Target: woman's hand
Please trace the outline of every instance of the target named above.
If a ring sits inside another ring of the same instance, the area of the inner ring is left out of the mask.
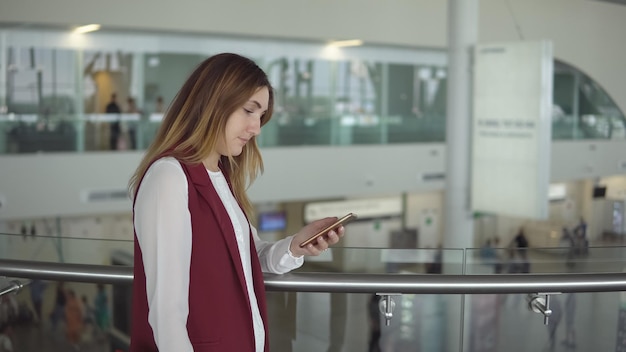
[[[290,248],[292,254],[297,257],[304,255],[312,256],[316,256],[325,250],[330,246],[337,243],[344,234],[345,230],[343,225],[331,230],[324,235],[317,238],[317,240],[309,244],[303,248],[299,248],[299,244],[305,241],[316,233],[337,221],[338,217],[328,217],[314,221],[304,227],[293,237]]]

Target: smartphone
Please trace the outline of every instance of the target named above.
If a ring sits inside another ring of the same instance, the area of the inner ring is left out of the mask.
[[[347,223],[357,218],[356,214],[350,213],[339,219],[334,223],[327,227],[323,229],[300,244],[299,247],[302,248],[315,241],[319,237],[329,232],[329,231]]]

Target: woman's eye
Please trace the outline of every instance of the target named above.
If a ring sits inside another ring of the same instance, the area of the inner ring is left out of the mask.
[[[246,113],[250,114],[254,113],[250,110],[245,108],[243,108]]]

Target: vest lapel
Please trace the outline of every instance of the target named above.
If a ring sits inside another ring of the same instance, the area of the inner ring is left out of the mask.
[[[206,169],[202,164],[194,165],[188,165],[181,163],[181,164],[188,174],[188,178],[203,199],[207,201],[218,222],[220,228],[228,247],[231,259],[236,269],[240,284],[245,296],[249,298],[238,247],[230,218],[213,185]],[[269,351],[269,335],[267,319],[267,313],[264,280],[260,264],[251,230],[247,233],[250,238],[250,251],[253,281],[254,288],[258,306],[265,329],[265,352]]]
[[[189,177],[195,188],[201,196],[210,206],[211,210],[216,218],[221,231],[220,231],[227,245],[233,265],[234,265],[242,288],[247,297],[247,291],[243,269],[232,223],[228,214],[211,181],[207,171],[203,164],[191,165],[181,163],[188,172]]]

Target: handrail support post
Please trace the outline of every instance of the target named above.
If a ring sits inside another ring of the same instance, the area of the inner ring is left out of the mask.
[[[544,325],[549,325],[549,318],[552,314],[553,311],[550,308],[550,296],[555,295],[562,294],[559,292],[547,292],[543,293],[531,293],[527,295],[528,306],[531,311],[542,314],[544,317]]]
[[[390,325],[390,322],[393,316],[393,311],[395,307],[395,303],[392,296],[400,296],[402,293],[376,293],[376,295],[381,297],[378,304],[379,306],[379,310],[383,315],[385,319],[385,325],[388,326]]]

